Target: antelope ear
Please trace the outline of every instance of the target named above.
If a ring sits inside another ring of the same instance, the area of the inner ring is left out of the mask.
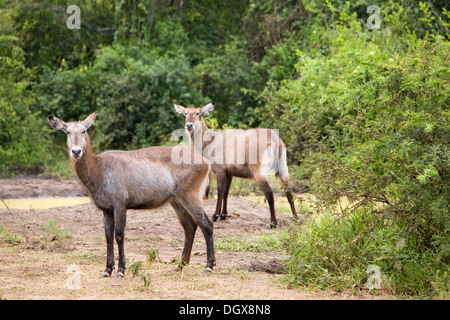
[[[86,129],[87,130],[94,122],[96,118],[98,111],[96,111],[90,115],[84,120],[82,124],[83,124]]]
[[[202,113],[202,115],[207,114],[213,111],[215,107],[215,102],[211,102],[205,106],[201,109]]]
[[[48,116],[48,121],[51,127],[56,130],[61,130],[66,133],[66,132],[68,125],[62,120],[55,116],[51,116]]]
[[[185,108],[179,105],[175,104],[174,105],[175,111],[180,114],[185,115]]]

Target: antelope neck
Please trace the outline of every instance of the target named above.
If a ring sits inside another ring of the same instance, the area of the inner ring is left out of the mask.
[[[71,163],[75,172],[80,180],[85,186],[91,194],[94,194],[98,187],[96,182],[100,181],[99,179],[100,171],[99,164],[99,160],[96,154],[92,152],[91,148],[89,135],[86,132],[86,146],[82,156],[78,159],[75,160],[71,157]]]
[[[213,141],[214,137],[213,136],[210,140],[209,137],[204,135],[210,132],[210,130],[207,126],[205,121],[203,117],[201,119],[201,131],[199,131],[196,127],[192,132],[191,130],[190,135],[191,147],[193,147],[194,148],[199,146],[195,143],[196,139],[200,139],[201,141],[201,150],[197,150],[196,148],[196,152],[203,152],[203,151],[207,145],[208,145]],[[200,135],[201,132],[201,137]]]

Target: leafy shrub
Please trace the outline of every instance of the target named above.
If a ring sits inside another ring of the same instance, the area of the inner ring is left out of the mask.
[[[315,189],[325,199],[336,201],[344,195],[349,197],[363,205],[370,202],[386,203],[382,210],[401,220],[408,222],[410,231],[421,234],[426,244],[431,248],[436,248],[444,260],[449,261],[450,246],[448,210],[450,206],[449,141],[448,109],[450,98],[448,79],[450,69],[444,62],[450,51],[449,43],[438,41],[417,47],[410,55],[404,56],[399,64],[386,64],[369,60],[365,62],[353,72],[342,77],[342,81],[347,84],[343,94],[339,93],[333,96],[333,105],[336,110],[346,110],[335,122],[334,130],[342,133],[340,137],[347,137],[346,141],[328,140],[323,153],[317,153],[309,159],[315,162],[315,166],[310,168]]]
[[[450,203],[449,139],[450,71],[448,64],[450,52],[450,44],[438,36],[417,43],[406,52],[402,49],[388,51],[390,36],[385,39],[379,34],[366,33],[354,16],[341,11],[341,22],[332,33],[330,53],[327,57],[320,56],[312,57],[298,50],[297,72],[299,77],[268,87],[264,94],[267,105],[257,110],[256,114],[265,121],[266,126],[278,127],[284,135],[292,163],[302,163],[297,173],[308,179],[313,192],[319,197],[319,204],[329,209],[345,195],[350,199],[351,205],[347,211],[351,213],[358,209],[367,209],[380,220],[387,232],[391,232],[392,220],[401,225],[418,244],[415,253],[428,249],[437,264],[450,262],[450,220],[448,214]],[[417,264],[424,262],[427,258],[417,253]],[[414,36],[410,35],[410,43],[415,43]],[[419,276],[410,281],[421,281]]]
[[[353,214],[343,217],[337,215],[326,213],[311,216],[303,225],[292,227],[287,243],[291,256],[288,266],[290,272],[286,279],[298,285],[324,289],[331,288],[340,291],[352,287],[372,291],[380,290],[386,293],[401,295],[428,297],[443,295],[449,296],[449,266],[437,256],[435,252],[428,250],[418,235],[410,234],[408,224],[390,219],[381,220],[366,208],[356,210]],[[375,286],[372,281],[377,276]]]
[[[67,229],[62,227],[59,222],[55,219],[53,219],[43,226],[43,227],[46,232],[48,236],[47,242],[48,241],[56,241],[60,249],[66,250],[69,249],[71,244],[73,235],[71,231]]]

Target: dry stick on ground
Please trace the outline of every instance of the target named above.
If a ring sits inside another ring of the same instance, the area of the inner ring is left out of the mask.
[[[2,197],[0,197],[0,199],[3,203],[7,209],[8,213],[11,214],[12,214],[11,210]]]

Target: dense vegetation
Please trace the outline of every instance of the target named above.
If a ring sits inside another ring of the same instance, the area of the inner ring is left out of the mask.
[[[171,131],[182,126],[183,120],[172,111],[172,102],[188,106],[201,106],[212,100],[218,104],[214,115],[219,127],[277,127],[288,147],[290,168],[295,187],[307,187],[320,199],[314,207],[301,206],[311,218],[291,230],[288,242],[291,255],[289,281],[301,285],[313,284],[323,287],[350,288],[368,283],[368,265],[380,268],[385,289],[398,293],[431,297],[449,294],[450,233],[450,127],[449,123],[450,87],[450,9],[447,1],[381,0],[375,4],[381,9],[379,19],[366,8],[373,4],[366,1],[254,0],[241,1],[81,0],[70,2],[81,7],[81,29],[67,29],[67,2],[58,0],[2,0],[0,6],[0,177],[24,174],[68,175],[63,137],[49,130],[46,115],[55,114],[66,120],[77,120],[98,109],[100,113],[93,133],[95,150],[136,148],[169,143]],[[345,210],[336,209],[343,196],[351,202]],[[378,19],[381,29],[368,28]]]

